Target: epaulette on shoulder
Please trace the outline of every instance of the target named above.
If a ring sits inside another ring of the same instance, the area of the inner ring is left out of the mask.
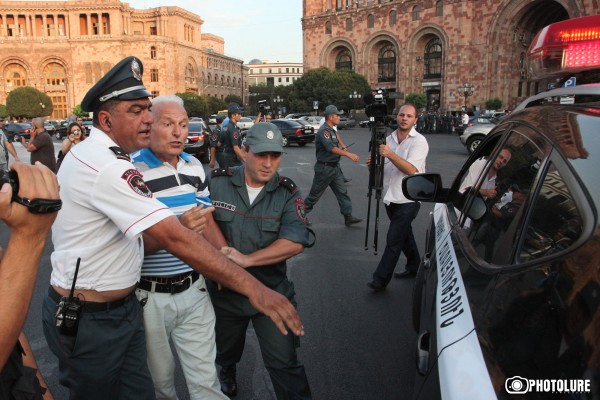
[[[211,178],[213,178],[221,176],[232,176],[232,174],[229,167],[226,168],[220,168],[212,170],[211,174]]]
[[[281,177],[278,184],[286,188],[292,194],[294,194],[298,189],[297,185],[289,178],[287,177]]]
[[[117,159],[123,159],[121,160],[131,161],[130,157],[129,156],[124,150],[117,146],[113,146],[108,148],[116,155]]]

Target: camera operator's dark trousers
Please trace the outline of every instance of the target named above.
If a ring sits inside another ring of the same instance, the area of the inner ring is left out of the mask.
[[[311,189],[309,194],[305,200],[305,207],[309,212],[318,201],[328,187],[331,187],[338,202],[342,215],[352,215],[352,204],[348,194],[346,186],[344,182],[344,177],[338,162],[326,163],[317,161],[314,168],[315,174],[313,180]]]
[[[416,273],[420,263],[420,257],[418,248],[413,233],[411,222],[416,218],[420,208],[420,202],[401,203],[391,203],[385,206],[387,214],[390,219],[390,223],[386,239],[386,246],[384,252],[376,270],[373,275],[373,279],[385,286],[389,283],[393,275],[394,270],[399,259],[401,252],[404,252],[407,259],[406,270]]]
[[[240,361],[244,348],[248,323],[252,322],[260,347],[265,366],[269,373],[278,400],[307,400],[312,398],[308,380],[303,365],[298,361],[296,349],[300,345],[299,338],[289,331],[287,335],[283,335],[269,317],[261,313],[254,308],[247,297],[227,289],[217,290],[216,285],[211,282],[209,288],[216,316],[216,336],[217,352],[216,363],[222,366],[233,366]],[[294,297],[295,293],[293,284],[285,277],[277,286],[272,289],[285,296],[295,305]]]
[[[43,302],[43,331],[50,349],[59,359],[59,382],[70,390],[69,400],[100,400],[155,399],[154,385],[147,364],[147,356],[142,307],[133,293],[126,297],[120,306],[93,312],[86,310],[85,301],[83,306],[76,337],[62,335],[56,325],[55,315],[57,310],[56,292],[51,287]],[[97,305],[106,303],[91,303]]]

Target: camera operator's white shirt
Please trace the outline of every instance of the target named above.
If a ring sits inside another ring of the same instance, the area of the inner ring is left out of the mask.
[[[109,148],[118,145],[102,131],[92,127],[90,136],[68,152],[58,173],[58,178],[63,205],[52,227],[52,236],[54,251],[51,256],[52,267],[51,284],[66,289],[71,287],[77,258],[81,256],[81,263],[75,287],[80,289],[101,291],[116,290],[133,286],[139,281],[144,254],[141,233],[150,227],[166,218],[174,215],[166,206],[153,197],[143,182],[139,173],[130,161],[118,158]]]
[[[393,152],[410,163],[417,169],[417,173],[424,173],[426,165],[426,158],[428,154],[429,148],[426,138],[415,130],[413,126],[406,139],[398,143],[397,136],[395,131],[386,138],[386,143]],[[383,178],[384,196],[383,201],[387,206],[391,203],[395,203],[399,204],[412,202],[412,200],[407,199],[402,192],[402,179],[407,175],[399,170],[389,159],[384,158],[384,169]]]
[[[324,117],[320,120],[319,125],[319,129],[325,122],[326,118]],[[337,133],[337,125],[334,125],[333,128]]]

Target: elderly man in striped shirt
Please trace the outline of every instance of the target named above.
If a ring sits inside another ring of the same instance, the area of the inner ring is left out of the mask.
[[[215,341],[215,313],[203,277],[182,261],[163,249],[153,254],[146,254],[142,268],[141,279],[136,294],[138,299],[144,306],[144,324],[146,335],[149,367],[153,380],[157,399],[177,399],[174,383],[175,360],[168,342],[171,337],[183,369],[191,399],[228,399],[221,392],[215,365],[216,350]],[[169,207],[187,227],[203,233],[208,241],[217,248],[227,245],[210,212],[212,208],[203,167],[197,159],[182,152],[188,133],[188,117],[180,97],[174,96],[160,96],[152,99],[152,110],[154,121],[150,135],[150,147],[132,154],[134,165],[142,174],[145,182],[155,197]]]

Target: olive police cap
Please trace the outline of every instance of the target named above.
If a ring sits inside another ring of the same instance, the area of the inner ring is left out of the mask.
[[[83,111],[90,112],[97,110],[102,103],[109,100],[132,100],[150,97],[151,93],[147,90],[142,81],[143,67],[141,60],[134,56],[129,56],[118,63],[91,88],[84,97],[81,103],[81,107]]]
[[[325,108],[324,115],[325,116],[331,115],[334,114],[341,115],[344,113],[340,111],[339,111],[335,105],[329,105]]]
[[[262,122],[253,125],[247,132],[245,145],[250,147],[253,153],[275,152],[282,153],[283,151],[283,140],[281,132],[277,126],[271,123],[266,122]]]

